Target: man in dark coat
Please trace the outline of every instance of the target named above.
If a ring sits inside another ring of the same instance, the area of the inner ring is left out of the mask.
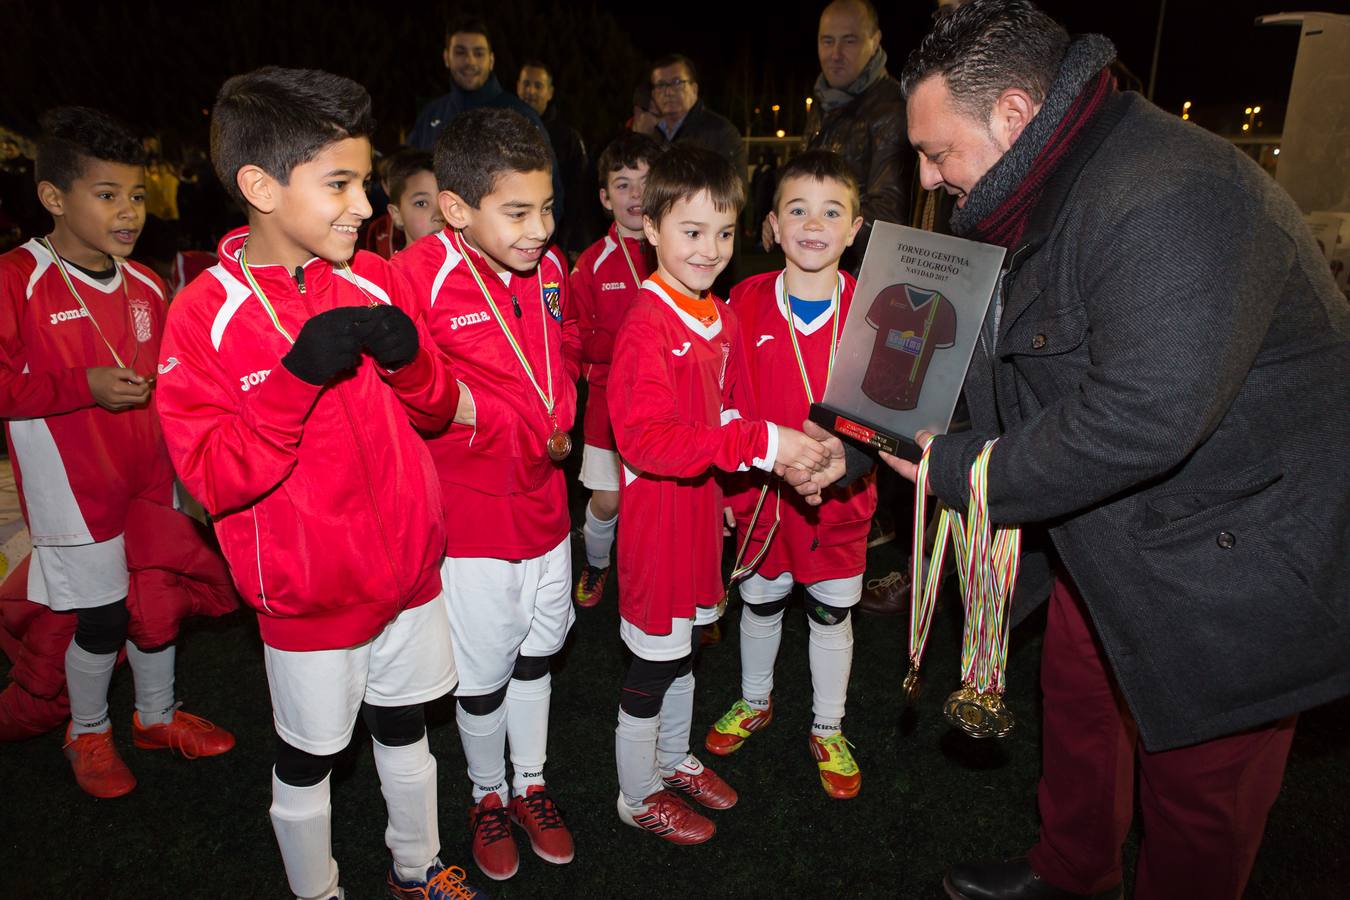
[[[508,109],[523,115],[545,134],[549,134],[538,113],[520,98],[504,90],[493,72],[495,61],[487,26],[482,20],[471,18],[453,20],[447,28],[442,60],[451,74],[451,91],[427,103],[421,111],[407,140],[407,146],[433,153],[437,137],[455,116],[466,110],[485,106]],[[560,217],[563,210],[564,189],[559,168],[555,159],[552,172],[555,196],[554,215]]]
[[[555,239],[573,258],[598,238],[596,223],[599,213],[592,214],[599,206],[594,187],[595,173],[591,167],[584,142],[579,133],[560,117],[554,98],[554,84],[552,74],[544,62],[537,60],[528,60],[521,66],[515,93],[540,116],[547,131],[564,189],[570,201],[569,215],[558,224]]]
[[[730,161],[743,176],[747,170],[746,149],[740,133],[729,120],[708,108],[699,98],[699,86],[696,70],[691,60],[679,54],[674,54],[655,61],[651,73],[652,95],[660,115],[654,136],[659,141],[670,144],[688,142],[712,150]]]
[[[1121,853],[1138,789],[1144,829],[1134,890],[1139,897],[1240,898],[1282,777],[1297,712],[1350,693],[1350,314],[1291,198],[1234,146],[1113,86],[1111,42],[1092,35],[1075,40],[1026,0],[976,0],[940,17],[904,70],[910,140],[918,151],[922,186],[956,195],[955,234],[1008,247],[1007,265],[965,383],[973,431],[939,436],[930,449],[930,487],[944,502],[964,511],[970,466],[986,440],[997,437],[988,468],[988,507],[994,523],[1021,524],[1025,541],[1057,555],[1025,555],[1017,602],[1019,616],[1050,595],[1041,676],[1044,695],[1043,770],[1038,796],[1042,832],[1026,859],[952,868],[945,885],[952,898],[1120,897]],[[892,467],[912,478],[915,468],[891,457]]]

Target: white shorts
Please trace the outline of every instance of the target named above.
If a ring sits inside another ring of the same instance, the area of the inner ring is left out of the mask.
[[[496,691],[510,680],[518,655],[549,657],[561,649],[576,617],[571,598],[570,535],[550,551],[539,557],[517,561],[492,558],[446,557],[442,565],[445,604],[460,677],[459,696],[479,696]]]
[[[711,607],[697,607],[695,618],[677,618],[672,621],[671,633],[666,635],[650,635],[626,620],[620,619],[620,637],[634,655],[644,660],[656,662],[682,659],[692,652],[692,629],[696,626],[710,625],[721,617],[720,605]]]
[[[68,611],[103,606],[127,597],[129,589],[129,575],[126,562],[124,538],[119,535],[106,541],[72,546],[33,546],[28,577],[28,598],[55,611]]]
[[[594,491],[620,491],[620,459],[617,451],[602,449],[586,443],[583,448],[580,472],[580,481],[586,487]]]
[[[812,598],[827,605],[842,608],[852,607],[860,601],[863,584],[863,574],[847,578],[824,580],[807,585],[806,589]],[[739,584],[740,596],[745,603],[757,605],[774,602],[788,595],[794,584],[791,573],[785,572],[773,579],[767,579],[754,573]]]
[[[315,755],[329,755],[342,751],[350,741],[362,701],[383,708],[430,702],[455,688],[456,670],[448,626],[438,598],[416,608],[404,611],[373,639],[354,647],[314,651],[285,651],[264,645],[264,655],[276,731],[287,743]]]

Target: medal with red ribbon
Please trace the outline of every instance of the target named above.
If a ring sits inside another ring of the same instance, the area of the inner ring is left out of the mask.
[[[551,359],[548,334],[550,315],[544,297],[542,273],[536,268],[544,343],[544,356],[546,368],[546,390],[540,386],[533,369],[522,349],[497,307],[470,256],[461,234],[457,230],[454,235],[460,252],[487,304],[488,308],[514,353],[519,363],[541,400],[554,429],[546,441],[546,452],[553,461],[560,462],[570,454],[573,445],[570,435],[559,427],[557,417],[554,411],[556,401],[551,370]]]

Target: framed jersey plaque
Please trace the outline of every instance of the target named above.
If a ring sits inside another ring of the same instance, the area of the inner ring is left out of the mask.
[[[912,437],[922,429],[939,435],[947,431],[976,343],[980,339],[1005,252],[1004,248],[883,222],[874,223],[832,373],[822,401],[812,406],[810,419],[841,436],[916,461],[921,454]]]

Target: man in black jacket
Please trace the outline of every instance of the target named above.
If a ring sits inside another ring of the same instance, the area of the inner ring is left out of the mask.
[[[952,868],[945,885],[953,898],[1120,897],[1121,855],[1137,786],[1144,827],[1134,890],[1139,897],[1240,898],[1282,777],[1297,713],[1350,692],[1350,311],[1290,197],[1234,146],[1113,86],[1111,42],[1094,34],[1075,40],[1026,0],[974,0],[939,19],[904,69],[910,139],[919,152],[921,183],[956,196],[955,234],[1008,247],[1006,269],[966,380],[972,431],[936,437],[930,449],[930,486],[943,501],[964,511],[970,466],[986,440],[998,437],[988,467],[988,508],[993,522],[1021,524],[1025,543],[1057,554],[1024,554],[1016,617],[1050,597],[1041,673],[1044,707],[1040,838],[1025,859]],[[896,470],[912,478],[915,467],[888,457]]]
[[[554,84],[552,74],[546,64],[538,60],[528,60],[521,66],[515,93],[540,116],[547,131],[564,190],[569,199],[568,216],[557,224],[554,240],[574,258],[594,240],[595,221],[599,214],[592,216],[592,207],[598,208],[594,187],[595,173],[591,167],[584,142],[579,133],[561,118],[554,100]]]
[[[746,150],[740,133],[728,119],[709,109],[699,98],[699,85],[695,68],[691,60],[679,54],[672,54],[654,62],[651,72],[652,96],[661,116],[654,137],[665,143],[689,142],[709,149],[730,160],[743,176],[747,169]]]

